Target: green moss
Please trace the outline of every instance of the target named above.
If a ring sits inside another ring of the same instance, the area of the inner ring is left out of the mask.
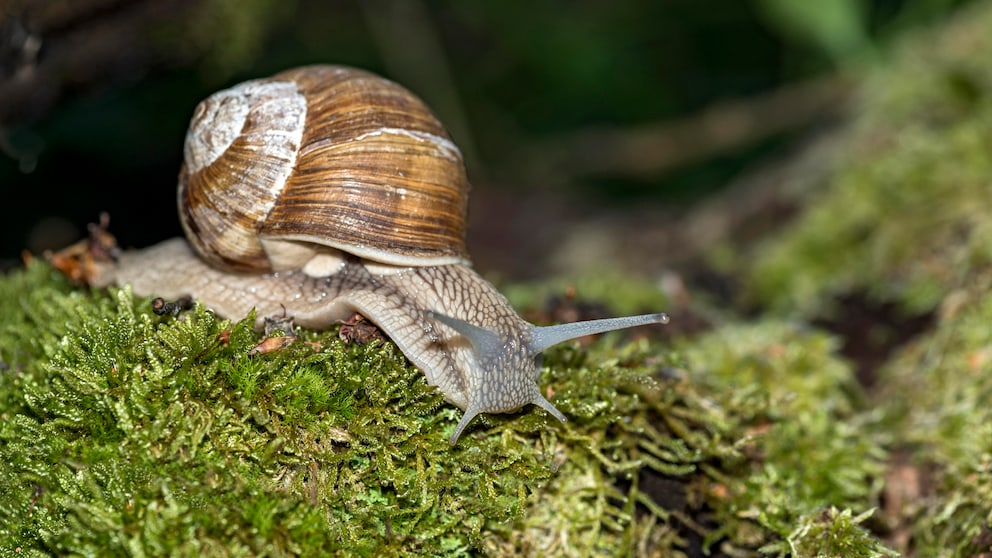
[[[538,410],[481,417],[453,449],[446,443],[461,413],[442,398],[390,343],[344,344],[331,332],[296,331],[300,341],[272,354],[248,355],[261,338],[250,326],[253,316],[229,323],[199,306],[177,319],[153,316],[147,299],[135,299],[126,288],[94,293],[73,289],[41,263],[0,278],[0,303],[9,319],[0,330],[0,352],[6,367],[0,375],[0,548],[38,555],[86,554],[221,555],[399,554],[434,555],[691,554],[703,549],[750,553],[788,539],[816,509],[870,509],[877,458],[869,439],[856,436],[863,423],[846,366],[838,360],[830,338],[778,324],[729,326],[673,352],[648,339],[609,334],[590,344],[570,343],[548,351],[542,387],[570,420],[563,426]],[[786,447],[801,442],[807,450],[803,469]]]
[[[849,367],[836,354],[836,340],[821,332],[786,322],[768,321],[756,324],[729,325],[685,344],[683,351],[694,372],[716,384],[716,393],[756,394],[765,399],[764,416],[752,426],[754,439],[746,448],[754,458],[733,482],[727,481],[731,493],[735,495],[720,511],[719,525],[745,530],[739,519],[747,518],[782,537],[777,543],[764,548],[767,552],[787,555],[786,548],[800,556],[857,555],[873,556],[885,550],[879,541],[861,528],[851,540],[838,535],[838,545],[848,544],[865,549],[866,554],[823,554],[798,552],[795,539],[807,536],[810,518],[820,518],[822,510],[842,507],[849,516],[852,508],[866,518],[876,502],[887,456],[884,437],[873,415],[862,411],[864,399]]]
[[[519,515],[524,498],[551,474],[545,454],[529,443],[505,444],[496,436],[487,442],[449,447],[446,441],[458,415],[453,409],[438,410],[442,399],[391,345],[347,346],[329,334],[304,334],[321,349],[302,343],[263,357],[247,356],[258,338],[249,326],[253,316],[231,325],[199,307],[179,320],[153,318],[146,301],[135,301],[125,289],[89,295],[50,286],[58,281],[36,269],[4,279],[5,301],[19,300],[27,289],[37,287],[51,294],[40,311],[4,330],[4,361],[9,363],[0,391],[7,402],[0,426],[0,476],[6,481],[0,489],[0,547],[50,552],[127,553],[137,549],[166,556],[223,548],[233,554],[295,554],[308,548],[345,549],[368,555],[403,548],[434,554],[444,546],[477,547],[485,521],[505,522]],[[22,351],[17,329],[37,334]],[[536,413],[528,427],[543,427],[546,418]],[[231,327],[227,344],[219,336]],[[31,377],[20,370],[37,369]]]
[[[848,510],[838,510],[833,507],[800,518],[799,525],[788,537],[786,541],[777,543],[762,549],[766,553],[805,557],[881,558],[894,555],[895,551],[880,544],[861,524],[871,517],[874,510],[870,510],[855,516]]]
[[[921,554],[936,556],[958,556],[975,555],[992,550],[992,449],[992,410],[988,407],[992,397],[992,334],[988,326],[992,317],[992,294],[972,292],[975,302],[943,313],[937,329],[906,348],[883,369],[884,391],[878,396],[898,402],[889,408],[895,429],[903,433],[902,441],[909,454],[909,467],[920,472],[926,484],[918,488],[926,494],[930,505],[921,506],[916,501],[896,511],[920,525],[915,543]]]
[[[875,524],[893,534],[901,549],[923,556],[975,556],[992,551],[992,416],[987,403],[992,399],[992,341],[988,326],[992,317],[992,251],[992,223],[988,187],[992,169],[992,69],[987,62],[992,52],[992,3],[976,3],[947,27],[921,34],[898,51],[889,66],[874,70],[856,103],[853,122],[845,131],[845,152],[796,221],[758,247],[752,265],[739,267],[753,303],[805,318],[831,318],[842,332],[845,316],[834,314],[840,299],[851,294],[877,305],[891,304],[908,314],[931,314],[933,325],[871,371],[878,375],[872,392],[857,397],[861,408],[875,408],[835,424],[821,422],[821,429],[834,433],[823,437],[854,448],[852,459],[871,461],[870,476],[890,498],[872,521],[855,521],[875,488],[852,474],[851,463],[823,461],[848,479],[834,488],[814,478],[796,479],[808,487],[823,486],[836,506],[853,514],[844,523]],[[811,506],[800,519],[788,518],[806,540],[822,517]],[[793,534],[767,548],[801,552]],[[769,482],[795,478],[797,468],[784,467],[768,477]],[[840,445],[797,445],[806,457]],[[801,393],[794,378],[781,380],[792,392]],[[832,512],[831,526],[844,515]],[[788,428],[800,431],[798,422]]]

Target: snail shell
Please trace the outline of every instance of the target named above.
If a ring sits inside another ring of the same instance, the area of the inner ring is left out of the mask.
[[[249,81],[211,95],[197,106],[187,135],[179,181],[180,218],[187,236],[201,256],[222,269],[254,272],[303,268],[321,245],[376,261],[398,265],[432,265],[467,262],[466,223],[469,186],[461,155],[442,124],[419,98],[395,83],[359,69],[336,66],[309,66],[286,71],[265,79]]]
[[[382,329],[450,402],[466,411],[450,438],[452,445],[477,414],[511,412],[533,402],[564,422],[566,417],[544,398],[537,384],[541,351],[559,342],[600,332],[669,320],[661,313],[542,327],[529,324],[513,310],[507,299],[470,267],[465,241],[468,184],[461,155],[440,123],[417,97],[394,83],[361,70],[338,66],[308,66],[247,82],[212,95],[197,107],[187,136],[179,182],[180,217],[188,240],[172,239],[149,248],[102,258],[91,257],[86,263],[90,285],[129,284],[138,296],[194,297],[223,317],[240,318],[254,308],[260,318],[288,313],[301,326],[326,329],[357,311]]]

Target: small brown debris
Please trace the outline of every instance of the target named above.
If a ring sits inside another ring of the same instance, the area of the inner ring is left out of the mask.
[[[247,353],[252,356],[267,354],[286,348],[296,342],[298,338],[292,335],[267,337],[254,347]]]
[[[346,343],[352,343],[365,344],[377,340],[385,340],[386,338],[380,329],[374,324],[370,322],[362,315],[355,313],[346,320],[340,322],[341,326],[339,333],[339,338]]]
[[[88,237],[56,252],[47,251],[42,255],[54,268],[62,273],[75,284],[82,286],[88,286],[92,284],[96,276],[97,263],[109,263],[114,261],[118,258],[120,251],[115,238],[108,230],[109,222],[109,215],[101,212],[99,224],[88,224]]]
[[[217,336],[218,342],[223,346],[228,346],[230,341],[230,337],[232,332],[228,329],[220,332]]]
[[[159,296],[151,301],[152,311],[157,315],[169,315],[174,317],[179,315],[182,311],[191,309],[194,306],[192,297],[188,296],[184,296],[174,301],[167,301]]]

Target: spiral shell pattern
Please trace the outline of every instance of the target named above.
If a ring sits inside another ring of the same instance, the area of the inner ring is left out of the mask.
[[[469,186],[461,154],[438,119],[420,99],[401,86],[366,71],[346,67],[321,65],[295,68],[265,79],[248,81],[209,96],[196,109],[186,138],[183,167],[180,173],[179,201],[182,224],[197,251],[207,260],[225,269],[259,273],[272,269],[263,241],[269,239],[325,246],[379,262],[407,266],[435,265],[468,262],[465,240]]]

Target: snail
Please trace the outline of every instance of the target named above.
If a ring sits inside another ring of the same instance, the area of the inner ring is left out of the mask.
[[[541,393],[537,383],[541,353],[552,345],[581,336],[669,320],[664,313],[538,327],[520,317],[501,293],[472,269],[466,246],[468,180],[461,155],[445,129],[424,102],[402,86],[370,72],[345,66],[314,65],[285,70],[268,78],[247,81],[210,95],[196,107],[185,141],[178,191],[180,220],[186,236],[138,250],[97,249],[79,268],[89,286],[130,285],[136,296],[193,297],[223,317],[241,318],[254,309],[259,317],[289,314],[297,325],[319,329],[332,326],[357,312],[378,325],[447,400],[465,412],[449,440],[452,446],[479,413],[506,413],[534,403],[564,423],[567,419]]]

